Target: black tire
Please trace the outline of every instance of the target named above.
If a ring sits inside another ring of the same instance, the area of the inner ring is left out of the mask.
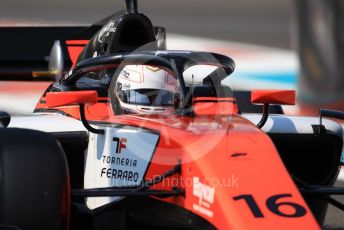
[[[67,229],[69,224],[70,194],[70,189],[67,163],[65,155],[58,141],[51,135],[46,133],[30,130],[0,128],[0,224],[5,225],[13,225],[23,230],[30,229]]]

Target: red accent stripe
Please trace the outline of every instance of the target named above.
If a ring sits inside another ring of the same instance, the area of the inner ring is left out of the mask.
[[[212,101],[210,100],[216,101],[220,100],[222,101],[227,100],[232,101],[236,99],[232,97],[223,97],[225,98],[217,97],[197,97],[193,98],[194,103],[196,101]]]
[[[66,40],[66,44],[69,45],[81,45],[83,46],[88,44],[89,40]]]
[[[66,49],[68,49],[69,55],[73,65],[73,67],[75,66],[78,58],[81,52],[83,51],[84,47],[72,47],[70,46]]]

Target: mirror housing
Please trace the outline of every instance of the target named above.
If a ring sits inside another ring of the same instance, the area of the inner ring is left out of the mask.
[[[64,70],[64,60],[63,53],[60,41],[55,41],[50,53],[49,60],[49,71],[48,71],[51,75],[53,79],[57,82],[62,78]]]
[[[90,132],[97,134],[104,134],[104,130],[100,129],[96,129],[91,126],[86,118],[85,111],[85,104],[94,104],[98,102],[98,96],[97,91],[91,90],[89,91],[80,91],[58,92],[48,92],[45,97],[46,99],[46,104],[48,108],[50,108],[62,106],[75,105],[79,105],[80,119],[85,128]]]
[[[8,112],[0,111],[0,128],[1,126],[5,127],[9,127],[8,126],[11,120],[11,118],[10,114],[6,113]]]
[[[295,90],[253,90],[251,93],[251,103],[256,104],[263,104],[263,112],[262,117],[260,121],[256,126],[260,129],[265,125],[268,119],[269,115],[269,110],[270,104],[287,105],[295,105],[296,100],[295,97]]]
[[[44,79],[53,80],[56,82],[61,81],[59,80],[63,77],[64,71],[64,56],[60,41],[55,41],[50,53],[49,60],[49,66],[48,71],[33,71],[32,73],[32,77],[40,79]]]
[[[295,105],[296,101],[296,99],[295,90],[253,90],[251,93],[251,103],[256,104],[270,104],[289,105]]]
[[[48,92],[45,97],[46,99],[46,104],[48,108],[50,108],[62,106],[75,105],[92,104],[97,103],[98,99],[98,96],[97,91],[72,91],[68,92]]]

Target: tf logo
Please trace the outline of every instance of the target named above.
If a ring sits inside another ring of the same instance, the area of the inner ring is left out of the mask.
[[[128,139],[124,138],[113,137],[113,141],[117,143],[116,152],[117,154],[121,154],[122,150],[126,148],[127,140]]]

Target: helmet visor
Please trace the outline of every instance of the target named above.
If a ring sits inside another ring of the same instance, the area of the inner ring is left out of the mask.
[[[172,92],[167,90],[155,89],[137,89],[133,90],[119,90],[118,95],[119,98],[122,102],[130,104],[149,106],[173,106],[174,104],[174,99],[175,93]]]

